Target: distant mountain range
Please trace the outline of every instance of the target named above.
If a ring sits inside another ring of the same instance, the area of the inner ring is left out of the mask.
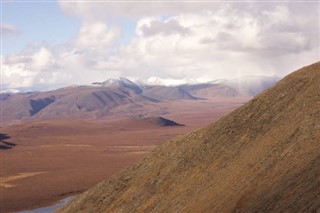
[[[118,116],[125,117],[141,117],[152,114],[150,112],[157,111],[159,115],[166,113],[156,104],[160,102],[187,100],[200,100],[220,98],[229,98],[243,96],[252,96],[276,83],[277,78],[251,78],[247,82],[242,79],[233,81],[223,81],[195,84],[185,84],[173,86],[166,86],[160,83],[160,79],[157,84],[136,82],[136,83],[125,78],[120,78],[116,79],[111,79],[101,82],[96,82],[91,85],[81,86],[71,86],[51,91],[41,92],[15,93],[4,93],[0,94],[0,98],[2,105],[2,120],[4,124],[11,123],[19,120],[36,119],[55,119],[66,118],[97,119],[110,118]]]

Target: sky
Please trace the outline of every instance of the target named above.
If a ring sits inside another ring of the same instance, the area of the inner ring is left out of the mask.
[[[70,85],[89,84],[93,82],[100,82],[110,78],[126,77],[130,79],[148,79],[157,77],[174,81],[203,82],[218,79],[232,79],[244,76],[284,76],[301,67],[318,61],[320,57],[320,1],[176,1],[136,1],[132,0],[122,1],[69,1],[63,0],[55,1],[1,0],[1,90],[17,89],[23,91],[48,90]]]

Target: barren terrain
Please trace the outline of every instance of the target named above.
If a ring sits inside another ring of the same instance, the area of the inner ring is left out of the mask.
[[[1,129],[3,149],[1,149],[1,177],[0,181],[1,197],[1,212],[25,210],[48,205],[65,197],[82,192],[122,169],[127,167],[155,148],[156,146],[177,135],[196,129],[216,120],[244,103],[247,99],[239,98],[204,101],[188,101],[164,102],[161,106],[171,113],[163,116],[185,126],[162,126],[150,119],[130,119],[114,121],[90,121],[65,119],[61,120],[48,120],[24,122]]]

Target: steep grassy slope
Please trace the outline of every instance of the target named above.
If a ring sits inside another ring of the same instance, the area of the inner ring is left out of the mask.
[[[135,165],[127,169],[89,190],[59,211],[62,212],[229,212],[233,211],[242,212],[249,212],[266,211],[279,212],[283,211],[292,212],[315,211],[320,210],[320,63],[316,63],[300,70],[286,77],[275,86],[265,91],[243,106],[217,122],[195,132],[178,137],[157,148],[148,156]]]

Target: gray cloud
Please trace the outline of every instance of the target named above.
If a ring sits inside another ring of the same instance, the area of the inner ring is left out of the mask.
[[[141,30],[145,36],[153,36],[159,34],[165,35],[166,36],[174,34],[177,34],[186,35],[190,33],[190,31],[189,29],[182,26],[175,20],[169,20],[164,22],[162,21],[157,20],[151,22],[149,26],[145,24],[141,26]]]
[[[17,35],[21,33],[21,32],[12,25],[4,23],[0,26],[0,27],[2,34],[2,35],[6,36],[13,35]]]

